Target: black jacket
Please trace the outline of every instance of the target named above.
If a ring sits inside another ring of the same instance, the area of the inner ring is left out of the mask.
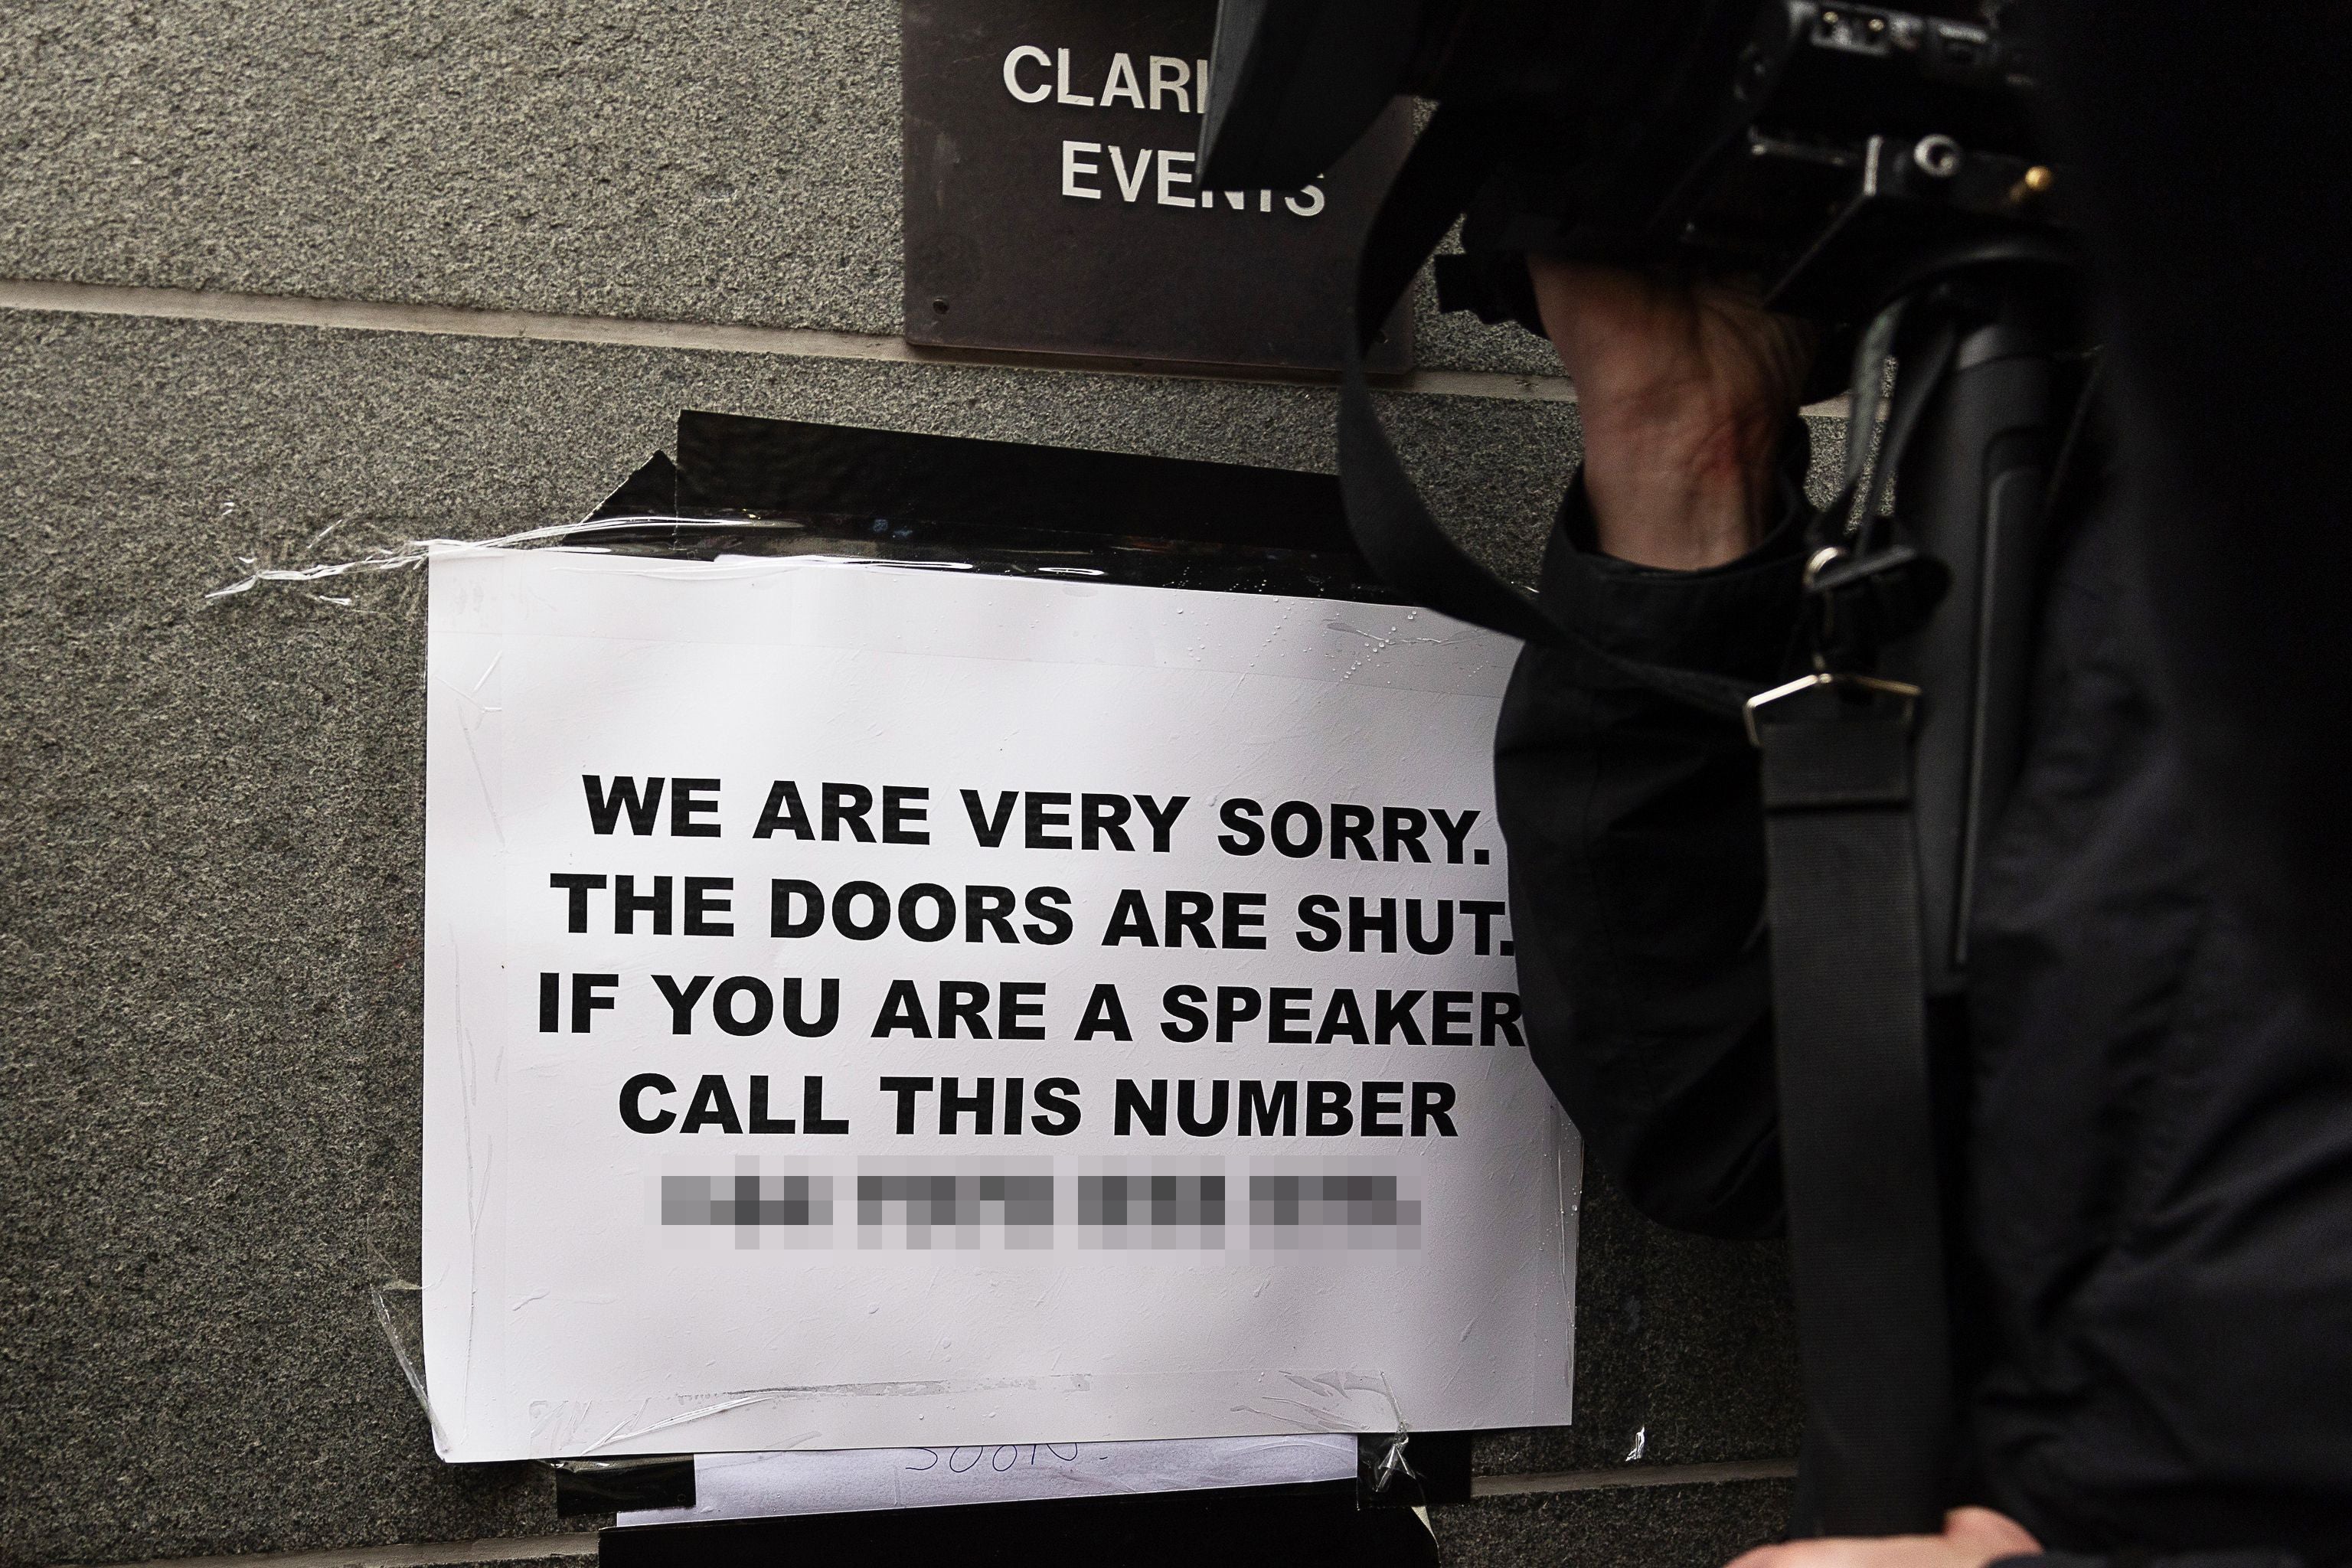
[[[2055,1552],[2166,1554],[2244,1550],[2297,1553],[2312,1564],[2352,1562],[2352,1041],[2275,964],[2217,889],[2212,837],[2189,801],[2178,731],[2151,693],[2156,639],[2123,567],[2122,518],[2084,520],[2053,549],[2037,653],[2028,760],[1982,873],[1968,1005],[1939,1019],[1959,1236],[1965,1477],[1955,1495],[2010,1512]],[[1665,1224],[1725,1237],[1772,1234],[1781,1222],[1758,764],[1740,726],[1624,672],[1633,660],[1769,685],[1793,670],[1800,561],[1796,512],[1749,558],[1709,572],[1658,573],[1594,555],[1580,491],[1571,493],[1545,564],[1546,607],[1625,662],[1531,646],[1517,668],[1497,738],[1498,803],[1511,853],[1514,929],[1534,1053],[1596,1157],[1638,1207]]]

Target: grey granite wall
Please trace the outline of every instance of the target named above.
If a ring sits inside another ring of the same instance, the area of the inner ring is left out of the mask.
[[[609,491],[690,407],[1328,468],[1331,395],[1310,384],[875,359],[849,339],[799,353],[583,343],[212,321],[186,293],[41,294],[57,283],[613,318],[888,335],[897,325],[898,183],[895,8],[887,0],[466,0],[407,8],[266,0],[89,0],[0,8],[0,415],[11,559],[0,583],[0,1067],[11,1122],[0,1177],[0,1563],[92,1563],[261,1551],[368,1547],[497,1539],[423,1560],[580,1552],[528,1467],[446,1468],[373,1316],[370,1282],[413,1276],[417,1238],[422,584],[404,575],[335,589],[349,606],[293,591],[205,601],[248,558],[294,564],[425,534],[480,536],[573,518]],[[1486,1498],[1436,1513],[1451,1562],[1706,1566],[1776,1530],[1785,1486],[1685,1468],[1789,1458],[1797,1426],[1786,1286],[1775,1249],[1681,1238],[1645,1225],[1595,1180],[1584,1211],[1576,1426],[1482,1439]],[[1387,397],[1407,450],[1480,549],[1523,574],[1577,437],[1557,386],[1439,374]],[[1427,323],[1423,363],[1446,372],[1544,373],[1538,344],[1453,321]]]

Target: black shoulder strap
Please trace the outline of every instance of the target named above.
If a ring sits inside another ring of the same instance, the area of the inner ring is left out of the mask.
[[[1759,722],[1783,1176],[1806,1408],[1797,1532],[1849,1535],[1935,1532],[1941,1529],[1952,1418],[1946,1281],[1927,1048],[1920,906],[1913,823],[1910,702],[1897,699],[1855,703],[1827,694],[1794,704],[1803,715]]]
[[[1507,584],[1463,551],[1442,529],[1407,473],[1382,427],[1367,379],[1362,356],[1431,254],[1444,239],[1498,158],[1507,130],[1496,112],[1477,105],[1441,106],[1420,136],[1369,231],[1360,259],[1354,323],[1346,342],[1338,427],[1339,471],[1349,528],[1362,554],[1385,582],[1433,610],[1541,646],[1571,648],[1641,684],[1722,716],[1738,716],[1753,688],[1732,679],[1627,658],[1601,648],[1547,612],[1535,596]]]
[[[1557,644],[1562,632],[1526,595],[1489,573],[1443,532],[1405,471],[1381,426],[1366,379],[1362,354],[1494,164],[1500,143],[1498,129],[1478,108],[1448,104],[1439,109],[1416,142],[1368,234],[1360,265],[1354,328],[1347,339],[1338,436],[1339,477],[1349,524],[1363,554],[1383,579],[1444,613],[1532,642]]]

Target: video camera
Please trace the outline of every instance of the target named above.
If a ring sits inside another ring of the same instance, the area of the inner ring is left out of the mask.
[[[2038,143],[2030,110],[2036,86],[2013,2],[1951,0],[1925,11],[1789,0],[1223,0],[1201,153],[1204,186],[1292,188],[1321,174],[1398,93],[1419,96],[1481,116],[1498,151],[1477,192],[1461,192],[1470,252],[1550,254],[1756,279],[1772,307],[1836,329],[1864,320],[1901,284],[1918,256],[1948,246],[2042,237],[2052,231],[2054,175]],[[1466,289],[1471,306],[1490,318],[1529,312],[1509,287]],[[1447,291],[1461,297],[1466,276],[1456,270]]]

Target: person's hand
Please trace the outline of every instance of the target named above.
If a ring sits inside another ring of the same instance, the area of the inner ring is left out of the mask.
[[[1529,271],[1544,323],[1578,392],[1585,441],[1585,482],[1603,552],[1645,565],[1688,570],[1728,563],[1754,548],[1766,528],[1777,445],[1797,405],[1814,344],[1809,327],[1765,310],[1753,293],[1731,283],[1670,281],[1616,268],[1530,256]]]
[[[2014,1521],[1992,1510],[1970,1507],[1948,1512],[1943,1534],[1867,1538],[1831,1538],[1802,1541],[1757,1549],[1735,1560],[1728,1568],[1980,1568],[1997,1559],[2042,1551],[2035,1538]]]

